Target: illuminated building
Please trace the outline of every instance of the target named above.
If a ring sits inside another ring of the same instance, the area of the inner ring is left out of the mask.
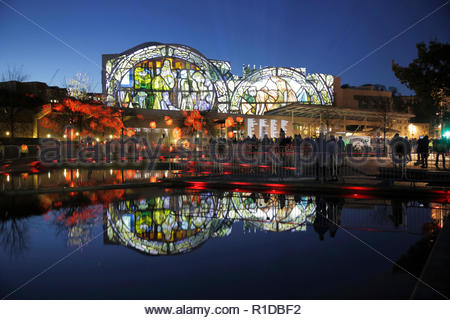
[[[389,137],[396,132],[411,136],[409,122],[414,115],[405,111],[392,110],[392,92],[375,89],[370,86],[355,87],[341,86],[339,77],[321,73],[307,73],[305,68],[291,67],[243,67],[242,76],[233,75],[230,62],[210,59],[198,51],[185,45],[156,43],[152,42],[142,44],[118,54],[105,54],[102,58],[102,86],[103,96],[96,94],[87,94],[93,100],[103,100],[108,106],[124,108],[124,125],[135,130],[136,134],[153,134],[155,139],[164,134],[172,143],[178,135],[178,129],[183,127],[184,118],[183,111],[199,111],[206,122],[215,123],[220,136],[241,138],[254,135],[261,138],[266,134],[270,137],[277,137],[282,128],[288,137],[297,134],[312,136],[325,132],[340,135],[351,133],[381,137],[384,128],[391,129]],[[15,123],[10,123],[11,116],[5,113],[0,119],[0,135],[7,137],[41,137],[54,134],[41,126],[37,121],[46,115],[37,111],[15,112],[23,109],[19,100],[15,98],[12,108]],[[9,99],[10,93],[31,94],[46,103],[55,103],[67,97],[67,90],[48,86],[42,83],[0,82],[0,91],[8,93],[0,98],[0,104]],[[426,125],[417,125],[416,136],[426,134],[428,129]],[[225,120],[230,117],[239,125],[225,127]]]
[[[263,114],[267,111],[290,103],[299,102],[318,105],[331,105],[333,98],[333,76],[324,74],[307,74],[305,68],[292,68],[270,67],[258,69],[245,68],[242,78],[231,74],[231,66],[228,62],[209,59],[196,50],[185,45],[153,43],[145,43],[119,54],[103,55],[103,90],[110,105],[116,105],[126,108],[141,108],[155,110],[189,110],[214,111],[222,113]]]
[[[138,112],[147,120],[170,115],[176,123],[177,117],[176,111],[208,111],[206,118],[219,123],[229,117],[243,117],[242,128],[224,128],[222,136],[256,136],[261,138],[266,134],[270,137],[277,137],[282,127],[289,137],[295,134],[312,136],[322,132],[341,134],[352,132],[373,136],[380,136],[386,126],[403,135],[409,135],[408,124],[413,115],[407,112],[393,112],[392,107],[392,93],[367,87],[350,88],[340,85],[340,78],[331,75],[319,73],[307,73],[305,68],[289,67],[244,67],[242,76],[233,75],[229,62],[207,58],[203,54],[192,48],[184,45],[149,42],[135,47],[118,54],[103,54],[103,71],[102,75],[103,91],[108,105],[124,108],[130,117],[129,125],[143,128],[148,127],[132,119]],[[157,121],[157,128],[170,129],[163,121]],[[373,106],[374,100],[378,106]]]

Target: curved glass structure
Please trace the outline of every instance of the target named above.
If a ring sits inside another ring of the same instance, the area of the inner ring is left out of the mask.
[[[146,43],[116,55],[103,55],[103,89],[107,97],[107,102],[111,105],[118,105],[125,108],[141,108],[161,110],[199,110],[203,111],[215,109],[226,111],[229,98],[226,83],[227,72],[221,65],[207,59],[200,53],[194,49],[183,45],[154,43]]]
[[[324,74],[305,74],[304,69],[299,69],[272,67],[255,70],[249,74],[237,83],[232,95],[230,109],[243,114],[253,114],[262,115],[267,111],[287,105],[289,103],[298,103],[321,105],[331,105],[333,100],[333,76]]]
[[[211,111],[262,115],[267,111],[293,103],[321,105],[331,105],[334,98],[333,86],[334,76],[325,74],[307,74],[304,68],[267,67],[259,69],[244,68],[242,77],[231,74],[230,62],[209,59],[196,50],[187,46],[175,44],[165,44],[150,42],[138,46],[119,54],[103,55],[103,92],[106,96],[108,104],[128,108],[141,108],[157,110],[190,110]]]

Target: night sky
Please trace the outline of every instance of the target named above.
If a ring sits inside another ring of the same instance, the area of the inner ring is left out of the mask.
[[[113,1],[78,0],[74,1],[30,1],[0,0],[0,73],[6,70],[8,66],[23,66],[23,72],[30,75],[29,81],[40,81],[60,86],[77,72],[86,73],[92,78],[94,91],[101,91],[101,55],[105,53],[118,53],[144,42],[178,43],[188,45],[200,51],[209,58],[231,61],[233,73],[240,75],[243,64],[271,66],[306,67],[307,71],[341,75],[341,84],[360,85],[366,83],[376,83],[397,87],[403,94],[411,94],[395,77],[391,69],[392,59],[404,66],[416,57],[415,43],[435,39],[444,42],[450,42],[450,2],[445,6],[351,69],[342,73],[347,68],[448,1],[444,0],[408,1],[379,0],[375,1],[272,1],[255,0],[223,1]],[[49,32],[44,31],[4,4],[5,2]],[[55,39],[49,33],[65,42],[68,46]]]

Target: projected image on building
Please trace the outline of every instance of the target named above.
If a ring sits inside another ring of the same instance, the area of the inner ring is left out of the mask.
[[[153,43],[146,43],[119,54],[103,55],[103,91],[106,95],[108,104],[125,108],[140,108],[156,110],[189,110],[210,111],[260,115],[267,111],[284,106],[289,103],[298,103],[320,105],[332,105],[334,76],[323,74],[307,74],[304,68],[267,67],[258,69],[244,68],[242,76],[232,75],[230,62],[209,59],[196,50],[185,45]]]
[[[168,45],[157,43],[146,43],[116,55],[103,55],[103,89],[107,97],[107,102],[111,105],[116,105],[126,108],[141,108],[161,110],[209,110],[213,107],[219,110],[226,110],[226,106],[229,99],[226,84],[227,70],[211,61],[194,49],[181,45]]]
[[[251,71],[241,81],[237,83],[232,95],[231,106],[231,110],[244,114],[253,114],[262,115],[267,111],[287,105],[289,103],[298,103],[321,105],[331,105],[333,96],[333,76],[324,74],[312,74],[306,75],[305,69],[295,68],[264,68]]]

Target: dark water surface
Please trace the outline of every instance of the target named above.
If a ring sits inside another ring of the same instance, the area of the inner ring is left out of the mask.
[[[421,258],[411,253],[411,249],[439,227],[442,221],[440,204],[415,201],[361,199],[357,197],[337,198],[320,195],[261,194],[248,192],[177,191],[173,190],[116,190],[76,193],[35,195],[2,199],[0,238],[0,295],[9,299],[322,299],[408,298],[417,282],[413,277],[393,266],[392,260],[414,273]]]

